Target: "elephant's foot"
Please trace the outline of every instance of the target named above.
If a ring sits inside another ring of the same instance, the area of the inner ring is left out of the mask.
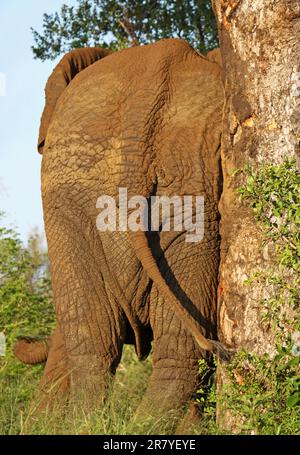
[[[69,405],[71,413],[78,415],[84,415],[89,414],[101,408],[109,395],[113,383],[114,375],[106,371],[102,372],[100,368],[93,368],[91,359],[89,363],[91,369],[81,368],[77,368],[71,372],[70,391]]]
[[[163,316],[167,331],[155,339],[153,359],[153,369],[148,388],[144,397],[138,408],[135,418],[136,422],[141,421],[151,421],[155,425],[154,432],[174,433],[179,422],[185,413],[187,403],[189,403],[197,389],[199,378],[199,368],[198,361],[201,356],[201,352],[196,346],[192,337],[185,332],[181,333],[178,337],[178,329],[173,329],[172,324],[167,327],[168,317],[172,319],[170,312]],[[161,329],[157,318],[153,321],[157,323],[157,333]]]
[[[156,433],[163,434],[178,434],[185,435],[194,434],[196,426],[200,423],[202,415],[201,411],[198,405],[195,401],[191,401],[188,407],[184,404],[176,399],[172,393],[163,396],[159,394],[156,399],[145,397],[136,412],[132,424],[132,429],[133,433],[146,431],[148,433],[152,434]]]
[[[177,435],[187,435],[194,434],[194,432],[195,426],[199,424],[201,420],[202,414],[198,404],[194,402],[191,402],[189,406],[187,411],[182,419],[177,426],[175,433]]]
[[[60,330],[56,328],[52,335],[44,340],[40,340],[31,338],[24,338],[20,340],[15,344],[14,349],[15,354],[19,360],[26,364],[36,364],[46,362],[46,364],[39,388],[39,399],[35,401],[35,405],[41,410],[48,405],[53,405],[56,396],[67,393],[69,389],[70,376],[68,371],[67,362],[67,356]]]
[[[45,422],[49,423],[51,419],[56,420],[61,420],[67,412],[70,388],[70,376],[67,365],[66,353],[59,329],[57,328],[51,337],[49,343],[49,349],[47,361],[36,398],[30,404],[29,411],[24,423],[23,433],[30,434],[34,428],[36,429]]]
[[[45,394],[49,394],[49,400],[58,395],[68,393],[70,386],[70,375],[67,363],[67,355],[61,333],[59,328],[56,328],[51,338],[50,348],[45,369],[41,381],[40,388]]]
[[[132,429],[135,430],[134,426],[141,427],[140,429],[153,434],[157,433],[162,434],[173,434],[179,422],[183,417],[185,413],[186,404],[189,400],[191,396],[191,391],[195,388],[188,382],[175,380],[167,381],[157,381],[154,376],[150,382],[148,389],[134,416]]]

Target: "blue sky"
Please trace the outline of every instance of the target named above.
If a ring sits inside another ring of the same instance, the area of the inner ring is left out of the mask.
[[[36,148],[40,116],[42,112],[44,103],[44,88],[46,81],[57,61],[42,62],[34,59],[30,46],[34,43],[30,29],[31,26],[41,32],[42,26],[43,12],[51,13],[59,10],[63,2],[69,5],[76,4],[76,1],[60,0],[0,0],[0,73],[4,73],[6,80],[6,96],[0,96],[0,210],[5,211],[7,215],[5,225],[14,225],[20,233],[22,240],[26,241],[31,230],[36,226],[43,230],[43,221],[40,191],[40,164],[41,158]]]

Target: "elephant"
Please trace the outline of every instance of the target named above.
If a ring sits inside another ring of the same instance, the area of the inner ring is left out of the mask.
[[[87,404],[101,402],[121,360],[123,344],[134,344],[138,358],[142,360],[148,356],[153,344],[153,370],[147,390],[137,412],[144,415],[176,409],[189,402],[196,390],[198,378],[198,360],[203,357],[209,360],[213,352],[226,361],[228,351],[217,339],[217,294],[220,245],[218,205],[222,188],[222,175],[220,151],[224,97],[219,51],[214,51],[205,58],[181,39],[164,39],[155,43],[109,53],[102,49],[79,49],[66,55],[48,79],[46,94],[46,104],[41,122],[38,148],[42,155],[42,197],[57,323],[57,328],[46,344],[25,340],[15,348],[16,355],[25,362],[47,361],[41,387],[57,382],[56,393],[63,391]],[[204,196],[204,236],[200,242],[186,242],[186,231],[117,230],[98,231],[96,223],[99,212],[96,206],[100,195],[117,198],[118,188],[127,188],[128,196],[140,195],[148,200],[153,196],[172,196],[200,195]]]

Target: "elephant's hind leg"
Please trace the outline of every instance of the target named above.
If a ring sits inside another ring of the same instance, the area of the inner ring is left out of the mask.
[[[55,396],[65,395],[68,393],[70,384],[70,377],[67,365],[67,358],[66,351],[61,333],[59,328],[56,328],[51,338],[49,352],[45,368],[40,385],[41,392],[45,395],[45,400],[50,403]]]
[[[136,418],[138,421],[142,420],[146,421],[150,419],[158,422],[158,427],[156,431],[161,431],[162,426],[166,426],[166,431],[174,431],[178,421],[184,412],[183,406],[187,404],[193,397],[197,387],[198,379],[198,361],[201,356],[201,352],[195,343],[191,335],[185,331],[180,322],[175,316],[173,312],[167,308],[161,299],[157,304],[154,314],[152,314],[152,323],[154,336],[153,370],[149,385],[145,395],[137,411]]]
[[[185,321],[177,316],[171,301],[166,301],[154,285],[150,297],[150,321],[154,336],[153,371],[148,390],[140,407],[140,412],[162,416],[174,412],[176,418],[181,416],[182,405],[188,404],[190,400],[195,398],[195,393],[199,384],[199,358],[209,358],[207,352],[200,349],[192,335],[186,328]],[[204,243],[192,244],[185,242],[185,236],[179,236],[166,250],[161,249],[160,259],[158,264],[168,286],[199,323],[206,338],[215,339],[216,335],[216,314],[215,301],[219,256],[217,249],[208,249]],[[160,236],[160,245],[167,243],[168,237]],[[193,413],[189,413],[192,418]]]
[[[46,214],[46,223],[54,298],[58,323],[60,327],[66,351],[68,368],[70,375],[70,385],[71,399],[77,407],[90,409],[100,403],[105,395],[110,381],[114,374],[120,359],[125,335],[125,319],[123,313],[109,297],[103,271],[106,261],[103,255],[101,242],[97,232],[88,220],[79,219],[78,214],[81,210],[75,211],[70,204],[66,209],[66,213],[60,213],[60,210],[49,210]]]
[[[49,350],[46,364],[40,384],[38,397],[31,404],[31,412],[33,416],[37,415],[41,412],[47,412],[53,409],[56,405],[60,406],[65,404],[69,396],[70,376],[68,369],[66,352],[61,333],[58,327],[56,329],[49,340]]]

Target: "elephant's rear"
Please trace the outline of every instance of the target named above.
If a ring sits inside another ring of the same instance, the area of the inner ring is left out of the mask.
[[[217,207],[220,191],[220,131],[223,97],[219,66],[202,58],[185,43],[178,40],[166,40],[154,45],[125,50],[107,57],[81,73],[71,82],[59,99],[48,133],[43,157],[42,174],[43,202],[50,257],[53,267],[53,280],[55,284],[57,312],[63,320],[68,312],[67,322],[61,321],[62,331],[70,330],[69,325],[73,317],[72,302],[68,302],[66,285],[77,286],[90,274],[95,293],[103,293],[113,312],[119,312],[119,336],[125,338],[126,317],[138,337],[140,327],[149,325],[149,300],[151,281],[137,257],[126,232],[113,232],[99,233],[96,228],[97,210],[96,203],[99,196],[105,195],[117,198],[119,188],[128,188],[128,196],[139,195],[147,198],[157,191],[169,196],[204,195],[207,207],[204,244],[196,246],[194,258],[191,246],[173,243],[169,248],[161,235],[161,252],[176,274],[168,274],[168,264],[159,266],[168,279],[182,281],[172,289],[180,300],[186,294],[184,305],[188,308],[192,300],[194,306],[193,315],[204,328],[203,332],[211,337],[216,335],[216,316],[215,297],[219,256],[218,216]],[[89,261],[84,272],[78,269],[78,282],[72,271],[72,279],[67,276],[71,262],[80,257],[80,245]],[[68,257],[64,260],[60,251],[62,246]],[[66,275],[62,285],[60,273]]]
[[[217,64],[212,63],[201,57],[186,43],[180,40],[163,40],[155,44],[127,49],[109,56],[87,68],[71,82],[59,99],[48,131],[42,166],[42,184],[45,212],[49,211],[49,205],[56,198],[66,202],[71,200],[79,206],[86,216],[95,221],[97,216],[96,201],[101,194],[117,197],[119,187],[127,187],[130,194],[149,196],[153,191],[163,172],[166,180],[174,180],[173,189],[177,184],[177,194],[189,191],[199,191],[199,183],[203,188],[205,178],[213,179],[213,191],[220,192],[215,182],[219,180],[219,155],[221,107],[223,94],[221,86],[220,69]],[[188,150],[197,147],[205,147],[210,152],[204,157],[199,155],[196,163],[192,152],[189,157]],[[187,179],[182,179],[180,174],[197,174],[199,169],[199,181],[186,184]]]

